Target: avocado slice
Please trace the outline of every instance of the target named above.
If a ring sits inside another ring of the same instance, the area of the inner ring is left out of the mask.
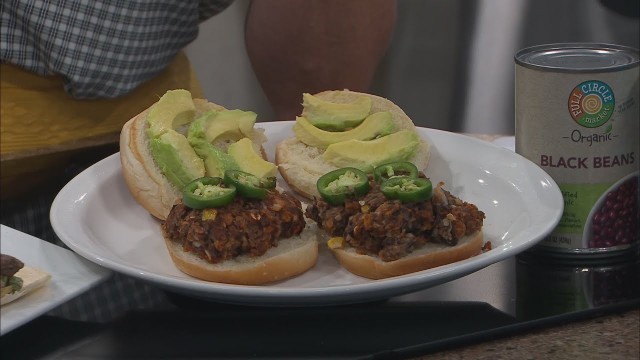
[[[148,124],[147,133],[149,140],[149,146],[152,157],[161,171],[173,185],[180,188],[196,178],[204,176],[204,164],[189,144],[185,136],[175,131],[180,127],[190,123],[195,115],[195,105],[189,91],[180,89],[167,91],[149,110],[146,120]]]
[[[414,131],[408,130],[402,130],[395,133],[376,139],[367,141],[357,140],[347,140],[342,142],[329,145],[326,150],[322,155],[323,159],[334,166],[341,167],[352,166],[369,173],[373,172],[373,168],[384,163],[395,161],[407,161],[415,152],[419,146],[419,137]]]
[[[218,177],[224,177],[225,170],[240,169],[233,158],[222,150],[209,143],[204,140],[189,142],[198,156],[204,160],[205,172],[207,176]]]
[[[315,126],[323,130],[336,131],[346,130],[359,124],[370,114],[372,103],[369,97],[362,96],[350,103],[335,103],[323,100],[308,93],[303,93],[303,111],[301,116],[306,118]]]
[[[233,169],[238,169],[238,166],[232,157],[206,140],[206,130],[209,124],[217,115],[217,111],[208,111],[192,122],[188,130],[187,139],[189,143],[193,148],[195,152],[203,161],[206,175],[217,177],[223,177],[226,170]]]
[[[245,137],[230,145],[228,149],[228,153],[235,161],[238,165],[240,170],[250,173],[260,178],[270,176],[276,176],[276,165],[263,159],[256,151],[253,146],[253,142],[248,138]]]
[[[187,134],[187,137],[189,140],[194,139],[201,139],[206,141],[206,130],[212,118],[216,115],[217,111],[215,110],[211,110],[204,113],[194,120],[189,127]]]
[[[150,149],[153,157],[158,167],[171,183],[180,189],[193,180],[204,176],[205,170],[203,160],[198,157],[194,150],[189,144],[186,137],[173,130],[166,130],[163,134],[156,138],[150,139]]]
[[[338,132],[325,131],[316,127],[307,119],[303,117],[297,117],[293,129],[296,136],[300,141],[310,146],[325,149],[331,144],[349,140],[369,140],[390,134],[395,130],[395,125],[389,112],[384,111],[372,114],[366,117],[362,123],[352,129]]]
[[[257,114],[251,111],[235,110],[224,110],[215,113],[215,116],[210,119],[205,130],[205,137],[208,142],[213,143],[220,138],[235,141],[242,138],[251,136],[255,122],[256,122]]]
[[[149,127],[147,131],[149,137],[154,138],[159,136],[167,130],[174,130],[190,122],[195,115],[195,105],[189,91],[181,89],[168,91],[150,108],[147,116],[147,120]]]

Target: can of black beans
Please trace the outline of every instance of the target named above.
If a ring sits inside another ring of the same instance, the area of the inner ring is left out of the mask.
[[[544,169],[558,184],[564,198],[564,211],[558,226],[537,245],[537,249],[570,255],[608,256],[637,246],[639,237],[639,166],[640,162],[639,133],[639,77],[640,53],[638,49],[608,44],[569,43],[544,45],[524,49],[515,54],[515,125],[516,151]]]

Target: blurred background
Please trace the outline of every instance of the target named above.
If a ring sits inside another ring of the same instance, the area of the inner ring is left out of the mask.
[[[392,44],[375,78],[372,93],[388,98],[400,106],[418,125],[452,131],[483,133],[514,134],[514,54],[520,49],[534,45],[563,42],[597,42],[640,47],[640,28],[638,16],[638,0],[400,0],[397,23]],[[249,0],[236,0],[226,11],[202,23],[199,36],[186,50],[208,99],[228,107],[256,111],[259,121],[275,120],[269,105],[252,71],[244,46],[244,20]]]

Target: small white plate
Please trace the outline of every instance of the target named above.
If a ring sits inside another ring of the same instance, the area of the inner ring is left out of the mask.
[[[1,225],[1,239],[0,252],[18,258],[26,265],[40,269],[50,274],[51,278],[44,286],[10,303],[3,305],[0,310],[0,335],[3,335],[61,304],[82,293],[109,276],[111,272],[88,261],[68,250],[6,226]]]
[[[434,182],[444,181],[448,190],[462,199],[475,204],[486,214],[484,229],[485,240],[492,241],[493,250],[463,261],[403,276],[376,281],[358,277],[342,269],[326,248],[322,245],[318,263],[315,267],[295,278],[264,286],[247,286],[212,283],[193,278],[179,271],[172,263],[161,236],[159,223],[135,202],[124,182],[118,153],[95,164],[68,183],[56,197],[51,210],[51,222],[58,236],[73,250],[90,260],[108,268],[145,280],[167,289],[196,297],[225,302],[264,305],[324,305],[378,300],[427,288],[464,276],[530,248],[552,230],[559,220],[563,209],[563,200],[558,186],[547,174],[533,163],[510,150],[467,136],[419,127],[418,132],[432,145],[432,154],[426,173]],[[292,135],[292,121],[267,123],[258,123],[257,127],[263,127],[269,140],[264,146],[272,161],[276,143]]]

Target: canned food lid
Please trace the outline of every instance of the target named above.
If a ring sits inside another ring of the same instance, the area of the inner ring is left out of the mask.
[[[516,63],[526,67],[549,71],[574,72],[596,72],[617,71],[637,66],[640,62],[640,53],[638,49],[623,46],[608,44],[569,43],[567,44],[553,44],[536,46],[524,49],[518,52],[515,57]]]

